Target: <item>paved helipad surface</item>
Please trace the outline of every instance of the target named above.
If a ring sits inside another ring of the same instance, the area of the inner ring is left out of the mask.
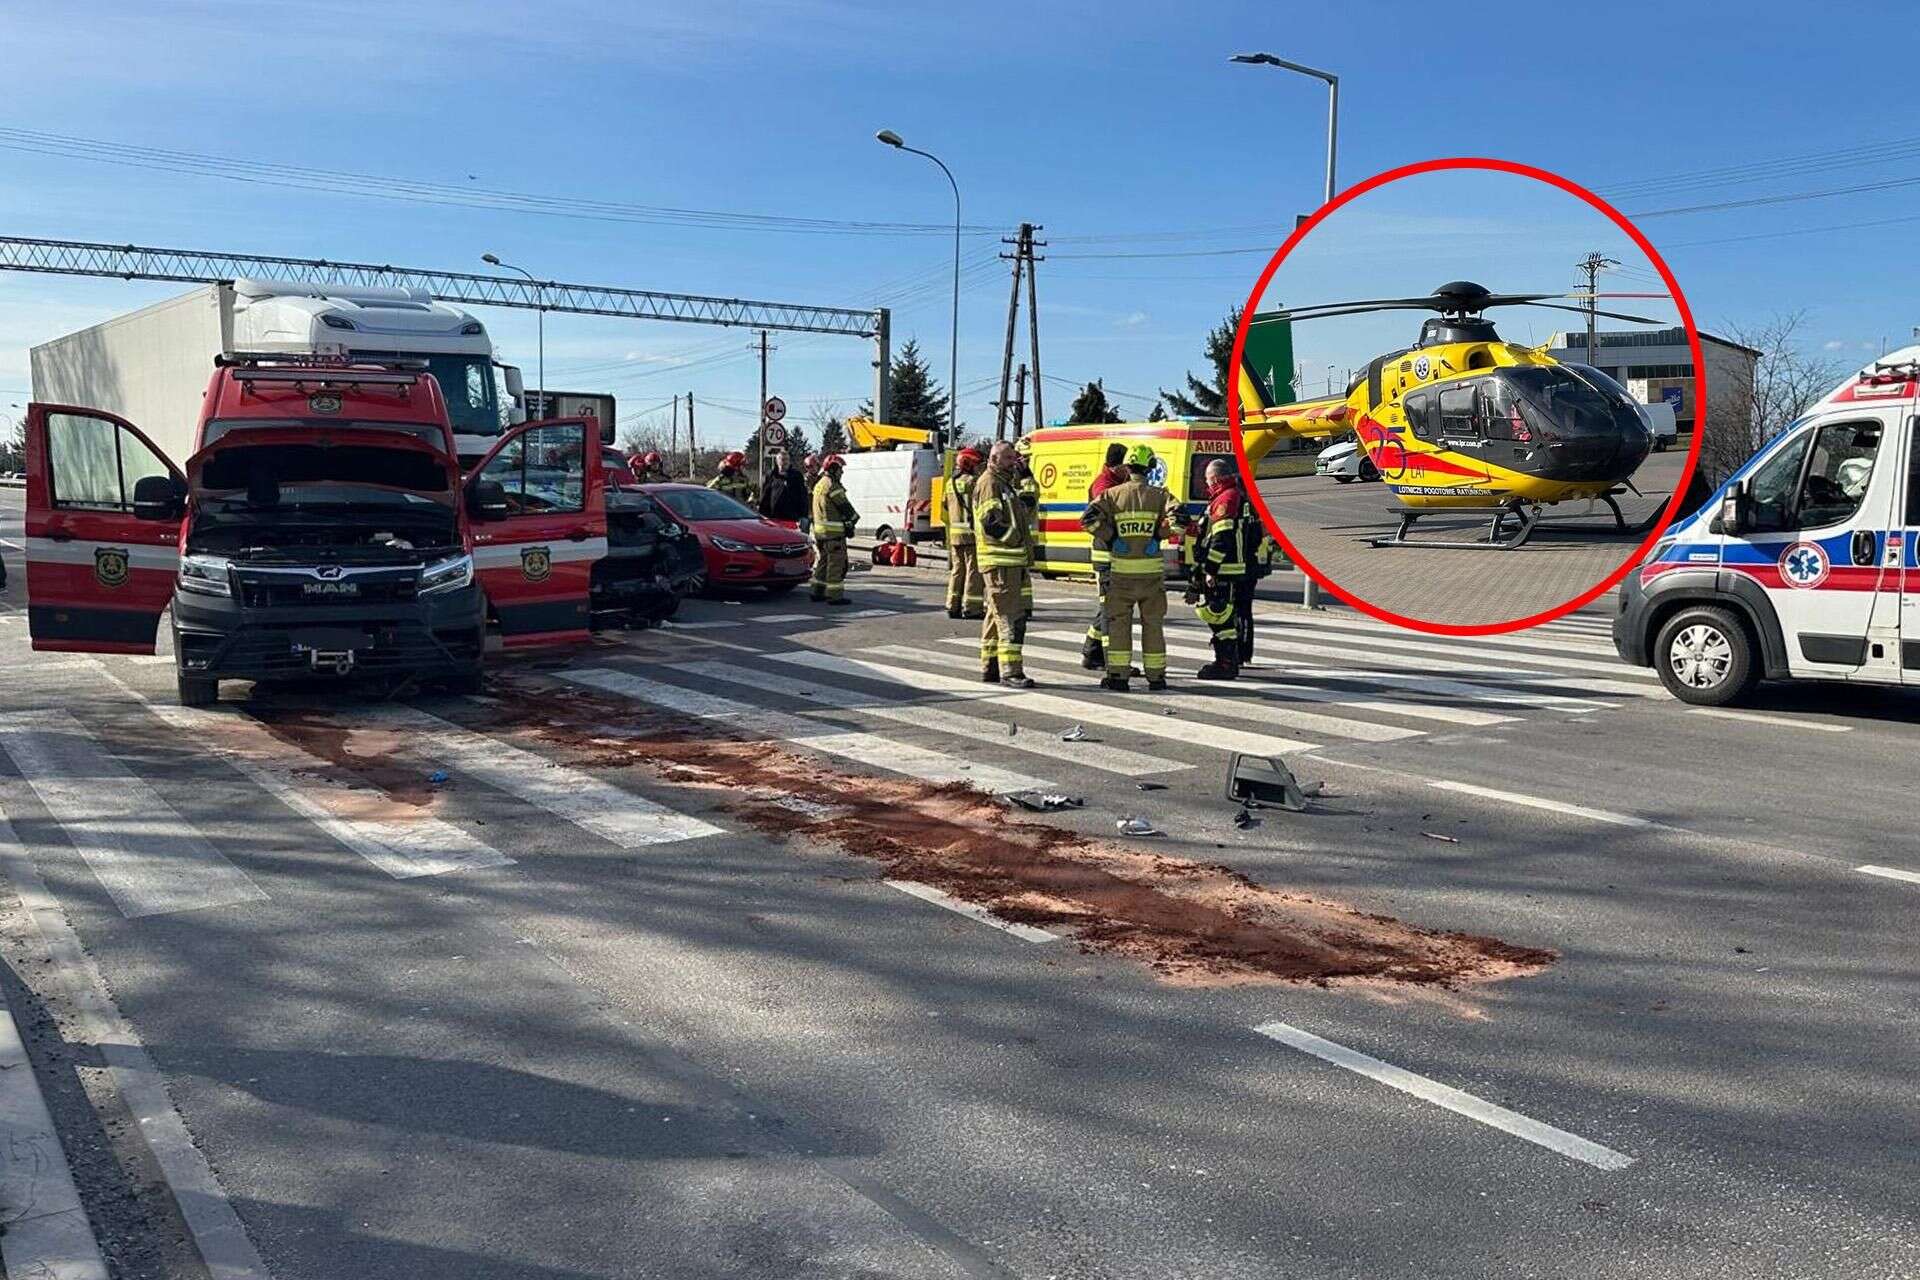
[[[1348,594],[1403,615],[1437,622],[1477,624],[1530,616],[1568,600],[1609,576],[1642,541],[1646,533],[1614,534],[1612,518],[1603,506],[1587,516],[1585,502],[1552,507],[1525,546],[1512,550],[1370,545],[1371,539],[1392,535],[1399,523],[1399,504],[1379,482],[1340,484],[1326,477],[1306,476],[1260,482],[1258,488],[1283,531],[1309,562]],[[1630,525],[1639,525],[1665,505],[1685,464],[1684,449],[1652,454],[1633,480],[1642,496],[1626,495],[1620,503]],[[1484,537],[1488,521],[1480,514],[1426,517],[1415,527],[1414,539],[1467,540]]]

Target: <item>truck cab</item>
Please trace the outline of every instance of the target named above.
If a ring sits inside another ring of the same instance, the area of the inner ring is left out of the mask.
[[[417,362],[334,362],[282,354],[220,357],[207,387],[190,457],[171,459],[132,421],[85,406],[33,403],[26,419],[28,613],[36,650],[152,654],[161,613],[170,611],[179,696],[189,706],[214,701],[220,679],[342,678],[365,675],[474,688],[491,635],[507,648],[584,640],[594,622],[608,540],[599,423],[584,419],[528,423],[501,436],[470,473],[463,473],[440,383]]]
[[[1875,363],[1844,382],[1805,415],[1787,426],[1728,480],[1703,508],[1675,525],[1621,587],[1613,632],[1617,651],[1629,663],[1653,667],[1675,697],[1700,706],[1735,702],[1761,680],[1812,679],[1891,685],[1920,683],[1920,438],[1915,434],[1920,398],[1920,346]]]

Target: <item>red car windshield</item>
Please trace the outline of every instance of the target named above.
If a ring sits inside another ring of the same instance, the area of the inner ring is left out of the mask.
[[[731,497],[713,490],[685,488],[656,491],[655,496],[678,517],[692,523],[760,518],[757,513]]]

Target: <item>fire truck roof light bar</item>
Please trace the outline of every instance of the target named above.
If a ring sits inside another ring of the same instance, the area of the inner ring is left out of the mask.
[[[127,279],[214,283],[250,278],[289,283],[422,289],[438,301],[578,314],[601,315],[873,338],[880,332],[880,311],[769,302],[369,264],[50,239],[0,236],[0,270]]]

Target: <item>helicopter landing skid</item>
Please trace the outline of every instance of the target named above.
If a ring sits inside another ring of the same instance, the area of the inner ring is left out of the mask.
[[[1628,491],[1621,488],[1610,493],[1599,495],[1595,500],[1604,503],[1613,516],[1613,528],[1593,527],[1562,523],[1557,520],[1552,525],[1555,536],[1616,536],[1622,534],[1644,534],[1652,529],[1663,513],[1664,507],[1658,505],[1649,516],[1636,524],[1629,525],[1616,499],[1616,494]],[[1581,518],[1577,515],[1571,518]]]
[[[1517,503],[1488,507],[1457,507],[1445,509],[1441,514],[1483,512],[1490,516],[1486,536],[1473,540],[1415,540],[1408,536],[1418,520],[1430,512],[1403,510],[1398,512],[1400,523],[1393,535],[1368,539],[1369,545],[1375,547],[1405,547],[1492,550],[1514,550],[1525,544],[1540,522],[1540,507]],[[1517,527],[1508,529],[1509,520],[1517,522]]]

